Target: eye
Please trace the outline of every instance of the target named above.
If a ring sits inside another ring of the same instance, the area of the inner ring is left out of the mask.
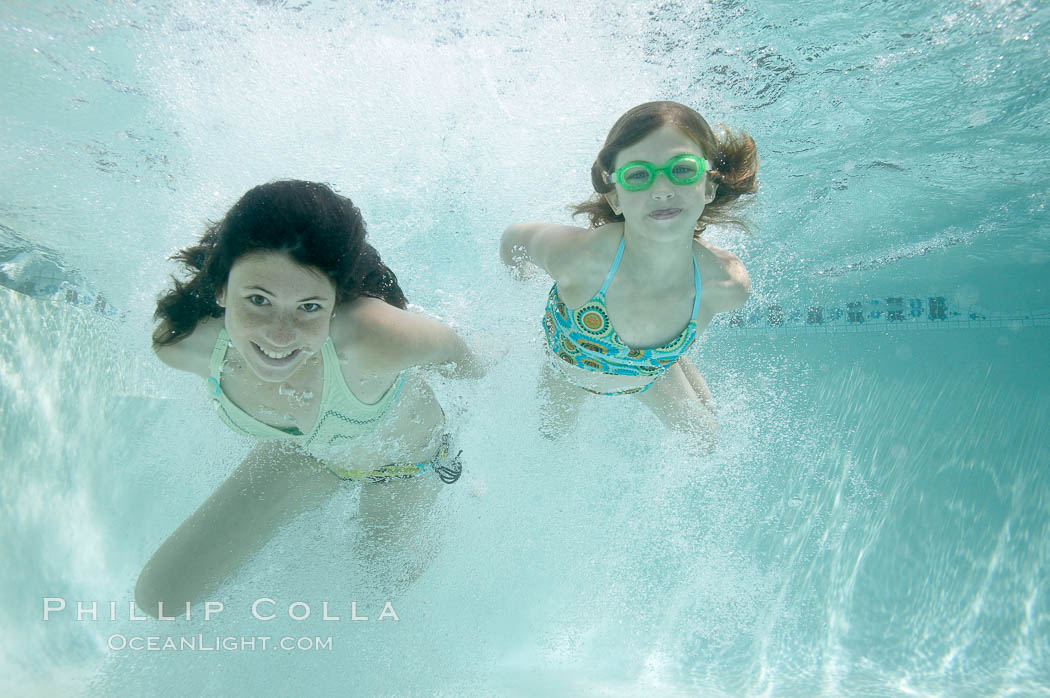
[[[674,167],[673,171],[676,176],[684,179],[695,175],[697,170],[694,165],[684,164],[679,164]]]
[[[306,303],[301,306],[302,309],[309,313],[314,313],[319,311],[323,308],[321,305],[315,302],[309,302],[311,303]]]
[[[648,179],[648,171],[642,168],[636,168],[626,171],[624,179],[631,182],[641,182]]]
[[[263,306],[269,303],[268,299],[258,294],[253,294],[247,297],[250,303],[257,306]]]

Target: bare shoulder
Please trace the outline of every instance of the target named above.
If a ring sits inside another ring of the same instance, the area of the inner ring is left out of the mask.
[[[694,251],[700,271],[703,291],[701,298],[702,310],[709,318],[717,313],[733,310],[747,302],[751,291],[750,278],[741,260],[735,255],[725,250],[718,248],[702,239],[694,240]]]
[[[716,247],[702,238],[694,239],[693,248],[703,281],[725,281],[738,278],[741,273],[746,276],[746,271],[739,257],[723,249]]]
[[[358,365],[361,373],[375,375],[392,374],[411,367],[433,367],[447,377],[460,378],[478,378],[485,374],[483,365],[457,333],[443,322],[413,310],[403,310],[375,298],[360,298],[347,305],[347,312],[337,314],[332,333],[337,352],[340,356]]]
[[[372,370],[379,371],[400,370],[413,364],[413,345],[426,341],[427,337],[445,326],[418,313],[396,307],[380,299],[369,297],[360,297],[341,307],[332,323],[330,334],[340,358],[367,364]]]
[[[610,268],[623,234],[623,224],[618,222],[604,225],[597,228],[573,228],[571,242],[567,243],[561,256],[558,275],[551,274],[562,288],[572,285],[587,287],[593,286],[596,279],[598,287]]]
[[[210,373],[210,361],[219,333],[224,326],[224,319],[207,317],[200,320],[192,332],[176,343],[162,346],[154,345],[154,352],[161,361],[172,368],[189,372],[206,378]]]
[[[393,311],[402,310],[379,299],[363,296],[341,305],[337,306],[335,316],[332,320],[329,334],[333,341],[338,355],[343,358],[369,343],[377,332],[383,332],[395,319],[396,315]]]
[[[527,244],[535,244],[537,241],[556,246],[569,243],[574,238],[587,231],[587,229],[574,226],[543,222],[526,222],[508,226],[507,235]]]

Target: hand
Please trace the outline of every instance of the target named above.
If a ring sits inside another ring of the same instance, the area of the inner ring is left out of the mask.
[[[535,265],[524,261],[514,265],[508,265],[507,269],[509,274],[513,280],[522,282],[541,277],[541,270]]]

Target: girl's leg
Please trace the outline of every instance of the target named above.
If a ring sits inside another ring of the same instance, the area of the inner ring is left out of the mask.
[[[715,409],[713,397],[704,379],[694,364],[688,356],[682,356],[677,363],[681,368],[686,378],[695,391],[697,397],[714,412]]]
[[[341,481],[310,456],[281,446],[274,442],[264,442],[255,447],[227,479],[156,551],[140,574],[135,589],[136,604],[147,614],[157,618],[159,611],[158,603],[163,602],[164,616],[176,616],[185,613],[185,603],[202,601],[269,540],[278,528],[308,508],[316,506],[336,490]]]
[[[398,592],[414,582],[428,567],[436,550],[437,542],[426,535],[427,529],[440,528],[432,515],[435,500],[443,484],[436,475],[429,473],[406,479],[397,479],[387,482],[363,484],[360,497],[359,516],[362,528],[362,537],[358,553],[371,563],[376,582],[388,592]]]
[[[676,363],[662,376],[656,380],[648,390],[634,395],[641,401],[670,429],[694,437],[698,455],[707,455],[713,451],[717,440],[718,425],[712,408],[697,396],[697,391],[688,379],[681,367]]]
[[[575,426],[578,419],[580,407],[587,395],[586,391],[572,384],[552,365],[550,360],[544,360],[542,369],[539,389],[541,396],[547,403],[546,408],[541,413],[540,434],[550,440],[558,439],[566,434]]]

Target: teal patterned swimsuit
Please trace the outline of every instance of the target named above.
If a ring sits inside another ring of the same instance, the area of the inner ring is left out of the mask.
[[[606,305],[605,293],[620,263],[626,241],[622,237],[615,259],[599,292],[592,299],[575,309],[568,309],[559,296],[556,282],[551,290],[543,322],[549,349],[552,355],[564,362],[586,370],[614,375],[659,377],[678,360],[692,344],[696,336],[696,318],[701,298],[701,279],[694,252],[693,258],[695,298],[690,321],[678,336],[665,345],[658,347],[634,349],[623,342],[609,321]],[[596,394],[619,395],[645,391],[651,386],[652,382],[643,386],[610,393],[603,393],[579,386]]]

